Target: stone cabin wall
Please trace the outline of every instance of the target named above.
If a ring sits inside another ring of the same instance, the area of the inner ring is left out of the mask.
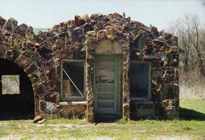
[[[127,119],[139,111],[142,106],[154,108],[156,118],[172,118],[178,116],[179,106],[178,68],[178,56],[177,37],[165,32],[160,32],[154,27],[148,27],[137,21],[133,21],[128,17],[124,17],[116,13],[106,15],[100,15],[94,14],[90,16],[86,16],[82,17],[76,16],[74,20],[70,20],[55,26],[47,32],[41,32],[37,35],[34,34],[32,28],[24,24],[18,25],[16,20],[12,19],[6,20],[0,17],[0,59],[7,59],[16,63],[24,69],[31,81],[33,86],[35,101],[35,115],[58,117],[68,117],[85,116],[90,122],[94,121],[93,108],[93,96],[91,74],[92,73],[93,51],[98,47],[95,45],[104,40],[114,41],[119,43],[122,51],[123,61],[123,74],[122,78],[123,82],[123,117]],[[60,74],[59,69],[63,59],[82,59],[86,61],[86,77],[85,86],[86,100],[83,102],[60,102]],[[136,102],[132,100],[129,95],[129,81],[128,77],[129,65],[131,61],[151,62],[152,68],[152,78],[151,83],[152,105],[148,102],[142,101],[142,104]],[[143,47],[139,47],[140,40],[144,44]]]

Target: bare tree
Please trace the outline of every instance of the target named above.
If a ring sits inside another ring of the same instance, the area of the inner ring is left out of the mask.
[[[181,60],[183,63],[184,71],[188,72],[189,71],[194,69],[192,68],[198,67],[202,75],[203,74],[205,76],[204,60],[203,59],[205,40],[205,33],[200,24],[199,19],[197,16],[185,16],[185,17],[178,20],[176,25],[174,27],[176,28],[173,28],[176,35],[178,36],[179,40],[179,47],[182,51],[183,52],[182,55],[183,56]]]
[[[192,33],[194,37],[190,38],[194,40],[191,41],[194,48],[196,52],[197,57],[198,59],[197,58],[198,62],[200,71],[205,77],[204,65],[203,58],[202,59],[203,50],[202,48],[204,47],[203,44],[200,44],[200,40],[203,40],[203,38],[201,38],[201,34],[203,33],[200,33],[199,24],[200,23],[196,21],[198,20],[192,20],[193,28],[193,33]]]

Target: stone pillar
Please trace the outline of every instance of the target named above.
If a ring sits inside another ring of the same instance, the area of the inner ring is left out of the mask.
[[[85,89],[87,104],[86,114],[86,118],[88,121],[89,122],[94,122],[94,101],[92,86],[92,66],[93,66],[92,62],[93,62],[92,60],[92,56],[89,51],[88,46],[86,46],[86,53],[85,64],[86,62],[85,67]]]
[[[126,42],[122,42],[124,43],[120,43],[122,44],[123,58],[122,79],[122,104],[123,108],[122,111],[123,119],[128,120],[130,117],[130,103],[129,86],[129,80],[128,76],[129,68],[129,44]]]

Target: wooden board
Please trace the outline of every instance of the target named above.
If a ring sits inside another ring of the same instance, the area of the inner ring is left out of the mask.
[[[119,117],[120,115],[120,108],[121,104],[120,99],[121,99],[121,95],[120,91],[121,87],[120,73],[121,69],[120,61],[120,57],[116,56],[96,56],[95,61],[95,72],[94,76],[95,82],[94,86],[95,98],[95,113],[97,117],[112,118]]]

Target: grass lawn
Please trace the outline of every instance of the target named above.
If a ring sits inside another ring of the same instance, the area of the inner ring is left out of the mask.
[[[48,120],[43,124],[33,124],[31,120],[7,121],[0,121],[0,140],[28,140],[32,139],[41,140],[55,140],[59,139],[72,140],[85,139],[90,140],[94,139],[101,140],[109,140],[113,139],[128,140],[130,139],[135,140],[152,140],[150,139],[159,140],[188,140],[192,139],[197,140],[205,140],[205,116],[204,118],[205,110],[205,100],[181,100],[181,112],[182,120],[164,121],[147,120],[139,121],[128,121],[128,122],[121,120],[115,123],[106,123],[92,124],[88,123],[84,120],[76,120],[60,119]]]

